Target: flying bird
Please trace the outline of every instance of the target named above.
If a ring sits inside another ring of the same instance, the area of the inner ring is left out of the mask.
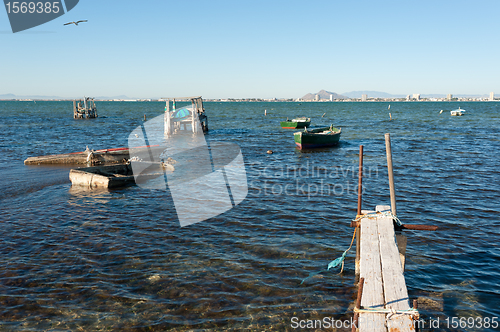
[[[80,20],[76,22],[69,22],[64,24],[64,25],[68,25],[73,24],[78,25],[78,23],[87,22],[87,20]]]

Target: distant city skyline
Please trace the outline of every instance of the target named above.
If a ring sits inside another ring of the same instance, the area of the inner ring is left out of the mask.
[[[321,102],[328,101],[332,102],[337,101],[390,101],[388,100],[397,101],[499,101],[500,99],[492,91],[488,94],[479,95],[463,94],[465,95],[441,94],[424,94],[394,95],[383,92],[371,91],[370,95],[366,94],[367,91],[354,91],[342,94],[338,94],[328,91],[322,90],[318,93],[314,94],[309,93],[302,97],[296,98],[262,98],[258,97],[244,98],[234,98],[230,97],[224,98],[203,98],[207,101],[230,101],[234,100],[273,101],[314,101]],[[17,100],[21,101],[44,100],[80,100],[82,96],[67,97],[53,96],[28,95],[0,94],[0,100]],[[119,96],[94,96],[93,99],[103,101],[164,101],[164,97],[136,98],[123,95]]]
[[[127,96],[131,98],[153,98],[192,95],[200,95],[207,99],[228,98],[296,98],[325,89],[340,94],[350,91],[383,91],[395,95],[422,94],[489,96],[490,92],[500,94],[500,67],[497,59],[500,45],[492,41],[492,34],[500,28],[497,14],[500,9],[500,2],[493,0],[475,2],[461,1],[422,1],[417,4],[393,1],[381,3],[366,1],[349,2],[331,1],[223,1],[210,2],[193,0],[180,2],[153,0],[146,3],[134,2],[88,0],[81,3],[66,15],[32,29],[12,34],[5,9],[0,11],[0,36],[2,43],[0,75],[0,94],[56,96],[67,99],[82,96]],[[63,26],[65,22],[87,19],[86,25]]]

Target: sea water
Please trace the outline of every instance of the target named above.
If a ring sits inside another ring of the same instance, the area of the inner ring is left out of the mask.
[[[99,119],[73,120],[71,101],[2,101],[0,107],[0,327],[4,331],[202,330],[296,330],[310,322],[343,322],[351,318],[356,293],[354,263],[355,247],[348,253],[342,275],[338,269],[321,273],[301,283],[310,273],[321,271],[349,247],[353,232],[349,222],[356,216],[359,144],[364,146],[363,210],[390,204],[384,134],[391,134],[398,217],[403,223],[437,225],[438,231],[404,231],[407,238],[405,276],[410,299],[417,299],[425,329],[439,319],[438,331],[495,331],[494,323],[480,327],[477,322],[499,317],[500,241],[500,154],[500,102],[390,102],[364,102],[297,103],[293,102],[205,102],[209,123],[208,143],[228,142],[240,146],[244,161],[248,191],[246,198],[232,209],[210,219],[185,227],[180,227],[173,200],[168,191],[131,186],[114,190],[85,190],[72,187],[68,177],[70,166],[25,166],[22,160],[34,156],[127,146],[129,134],[147,119],[163,114],[164,104],[155,102],[97,102]],[[301,151],[295,147],[292,130],[280,129],[279,121],[297,116],[312,117],[312,126],[332,125],[343,128],[338,147]],[[472,325],[452,326],[453,318],[476,319]],[[460,107],[468,111],[461,117],[451,117],[449,111]],[[193,211],[200,208],[193,199]]]

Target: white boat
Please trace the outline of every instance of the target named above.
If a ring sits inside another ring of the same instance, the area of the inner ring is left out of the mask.
[[[462,116],[466,111],[462,109],[460,109],[460,106],[458,109],[450,111],[452,117],[453,116]]]

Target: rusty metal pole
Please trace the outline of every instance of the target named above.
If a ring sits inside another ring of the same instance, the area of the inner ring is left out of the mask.
[[[361,301],[364,283],[364,278],[361,278],[359,283],[357,297],[356,304],[355,308],[360,309],[361,305]],[[352,328],[352,332],[355,332],[358,327],[359,313],[355,312],[354,314],[354,318]]]
[[[393,171],[392,154],[391,147],[390,134],[386,132],[385,137],[386,149],[387,159],[388,171],[389,181],[390,191],[391,207],[391,211],[394,216],[397,216],[396,207],[396,200],[395,193],[394,178]]]
[[[413,301],[413,309],[418,309],[418,301],[419,300],[415,299]],[[414,322],[415,330],[417,332],[419,332],[419,324],[417,323],[415,324]]]

